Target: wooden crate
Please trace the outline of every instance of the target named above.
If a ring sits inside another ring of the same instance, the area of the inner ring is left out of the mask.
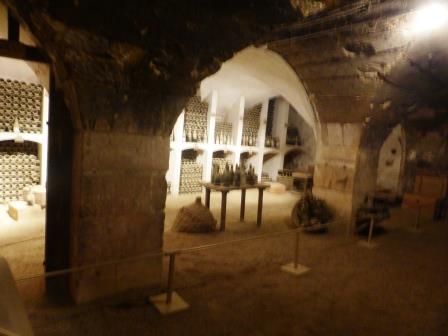
[[[438,198],[434,197],[408,193],[405,193],[403,197],[402,207],[410,210],[417,215],[418,211],[418,207],[421,207],[420,213],[421,215],[421,220],[426,221],[431,221],[434,217],[437,202]]]
[[[414,187],[414,194],[432,197],[437,198],[443,198],[447,196],[448,176],[447,174],[437,174],[423,173],[419,173],[416,177]]]

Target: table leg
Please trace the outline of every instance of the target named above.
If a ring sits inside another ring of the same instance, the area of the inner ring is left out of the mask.
[[[262,216],[263,198],[263,194],[264,190],[263,188],[259,188],[258,206],[257,219],[257,226],[259,227],[261,226]]]
[[[205,205],[209,210],[210,208],[210,196],[211,190],[210,188],[206,188],[206,194]]]
[[[221,231],[225,231],[226,212],[227,195],[227,191],[222,191],[222,195],[221,214],[221,218],[220,229]]]
[[[244,221],[245,211],[245,203],[246,193],[246,189],[242,189],[241,192],[241,199],[240,216],[240,221]]]

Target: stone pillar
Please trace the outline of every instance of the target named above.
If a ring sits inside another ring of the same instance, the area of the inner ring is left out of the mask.
[[[353,123],[347,124],[332,123],[322,124],[322,137],[317,156],[314,174],[314,184],[313,191],[314,195],[323,199],[328,203],[337,217],[351,218],[353,210],[353,199],[355,174],[359,168],[358,157],[359,145],[362,132],[362,125]]]
[[[162,251],[162,239],[164,220],[164,207],[166,195],[166,187],[165,174],[168,167],[169,143],[169,136],[127,133],[118,131],[84,131],[81,136],[78,157],[79,164],[78,184],[75,180],[76,192],[75,211],[71,225],[71,263],[73,267],[139,255],[145,253],[158,252]],[[133,288],[160,284],[162,269],[162,256],[153,258],[103,267],[81,272],[71,277],[71,290],[76,302],[83,302]]]

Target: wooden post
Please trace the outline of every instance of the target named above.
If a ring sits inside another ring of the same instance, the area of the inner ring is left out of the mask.
[[[173,287],[174,281],[174,276],[175,258],[175,254],[173,253],[169,255],[169,269],[168,278],[167,289],[166,300],[166,304],[170,304],[172,300]]]
[[[294,264],[294,268],[296,269],[298,268],[299,250],[299,243],[300,233],[298,229],[296,233],[295,246]]]
[[[421,206],[422,205],[418,204],[418,210],[416,222],[416,228],[414,228],[418,231],[420,228],[420,224],[421,210]]]
[[[245,213],[245,203],[246,193],[246,189],[243,188],[241,191],[241,199],[240,216],[240,221],[244,221]]]
[[[371,243],[372,236],[373,232],[374,222],[374,218],[372,215],[370,218],[370,223],[368,239],[367,243],[370,245]]]
[[[223,190],[222,192],[222,196],[221,213],[221,218],[220,229],[221,231],[225,231],[226,212],[227,195],[228,191],[227,190]]]
[[[263,196],[264,188],[260,187],[258,188],[259,190],[258,206],[257,219],[257,226],[259,227],[261,226],[262,216],[263,198]]]
[[[207,187],[205,187],[206,194],[205,205],[209,210],[210,208],[210,197],[211,189]]]

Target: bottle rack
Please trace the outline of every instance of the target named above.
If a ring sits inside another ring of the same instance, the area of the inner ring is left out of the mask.
[[[186,142],[207,142],[207,120],[208,104],[205,102],[201,102],[200,97],[194,96],[189,100],[185,109],[184,134],[184,138]]]
[[[28,142],[18,144],[11,141],[2,141],[0,144],[0,202],[8,202],[12,200],[16,200],[22,198],[23,191],[24,187],[32,185],[39,184],[40,180],[40,163],[38,157],[38,143]]]
[[[260,118],[262,106],[260,103],[249,110],[245,111],[243,122],[242,141],[241,145],[246,146],[257,146],[258,135],[260,123]]]
[[[203,169],[202,165],[194,160],[190,159],[182,159],[181,168],[181,175],[179,193],[196,193],[201,192],[201,187],[200,183],[202,180],[202,173]]]
[[[225,158],[213,158],[212,162],[214,166],[215,166],[219,167],[219,171],[222,173],[225,169],[226,163],[228,166],[232,166],[233,165],[232,161]]]
[[[40,133],[42,129],[41,114],[42,108],[43,90],[42,86],[34,84],[29,84],[17,81],[0,79],[0,132],[12,132],[14,129],[14,124],[17,119],[21,133]]]
[[[241,99],[235,110],[227,111],[226,120],[221,119],[219,107],[219,95],[216,91],[210,97],[209,103],[200,103],[199,97],[194,97],[189,103],[184,111],[179,117],[175,125],[171,137],[170,150],[170,168],[167,173],[166,179],[170,184],[170,192],[174,195],[181,193],[201,192],[200,181],[211,181],[213,165],[218,164],[222,172],[226,163],[233,166],[239,162],[244,153],[250,153],[250,159],[247,163],[255,167],[255,173],[261,182],[263,169],[266,168],[269,172],[268,178],[275,180],[277,175],[277,170],[283,168],[283,160],[285,153],[291,150],[291,146],[287,146],[283,137],[274,140],[272,134],[282,134],[284,126],[284,137],[286,137],[286,126],[288,115],[286,110],[278,110],[272,100],[267,100],[251,108],[244,108],[245,98]],[[205,129],[207,134],[196,141],[188,141],[184,130],[198,123],[192,123],[191,113],[193,109],[200,110],[201,119],[198,129]],[[184,156],[185,151],[199,151],[201,155],[200,159]],[[268,154],[277,158],[265,167],[264,158]],[[219,150],[229,154],[223,157],[215,155]],[[266,142],[266,136],[271,137]],[[270,115],[267,110],[271,110]]]
[[[215,144],[219,144],[232,145],[233,143],[232,134],[233,136],[233,127],[232,123],[229,122],[217,121],[215,127]]]

